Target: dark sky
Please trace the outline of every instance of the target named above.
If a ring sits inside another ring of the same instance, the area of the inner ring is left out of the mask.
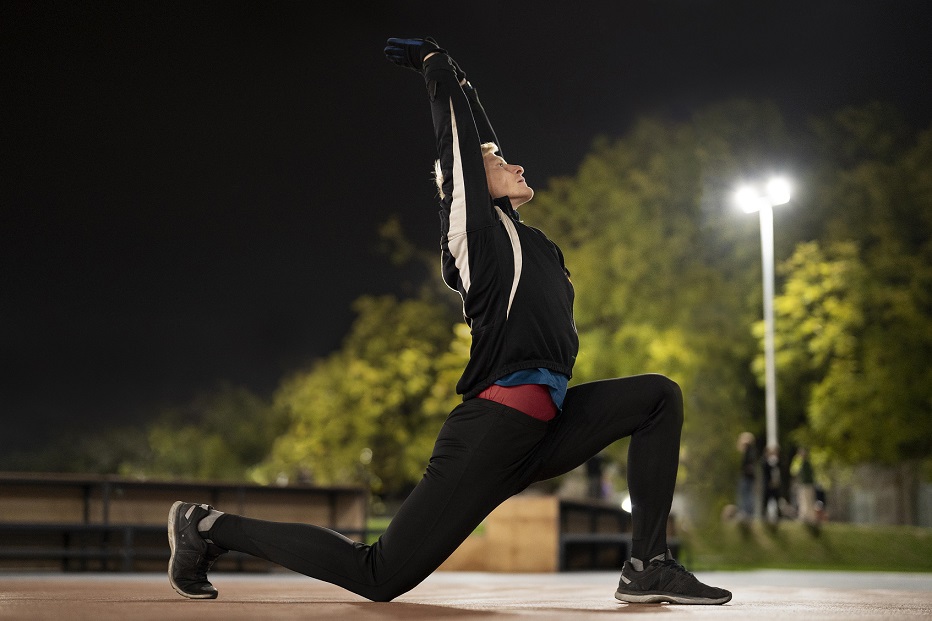
[[[382,53],[386,37],[433,35],[458,59],[479,91],[511,161],[523,164],[530,184],[541,190],[552,175],[572,174],[597,135],[620,136],[643,114],[687,115],[706,104],[732,97],[772,98],[792,122],[840,107],[880,98],[896,103],[913,123],[925,126],[932,118],[930,79],[932,4],[926,0],[827,1],[460,2],[47,2],[6,0],[0,4],[0,411],[0,452],[35,445],[59,430],[142,422],[155,405],[183,402],[224,379],[268,395],[284,374],[337,347],[351,320],[350,303],[360,294],[398,291],[406,277],[376,250],[378,224],[398,213],[409,236],[423,248],[437,247],[438,223],[429,172],[435,148],[422,78],[387,62]]]

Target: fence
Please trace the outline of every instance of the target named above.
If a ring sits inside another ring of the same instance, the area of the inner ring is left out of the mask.
[[[368,510],[368,491],[359,487],[267,486],[213,482],[144,481],[106,476],[85,476],[9,473],[0,473],[0,568],[113,571],[147,571],[164,569],[169,555],[166,527],[168,509],[175,500],[209,503],[223,511],[260,519],[311,523],[329,528],[352,538],[365,539]],[[270,569],[271,563],[232,552],[222,557],[215,566],[216,570],[257,571]]]

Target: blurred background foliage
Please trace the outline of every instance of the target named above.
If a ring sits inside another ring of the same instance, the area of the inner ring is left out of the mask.
[[[762,287],[758,220],[735,209],[731,196],[738,182],[781,171],[794,179],[793,201],[775,211],[777,276],[776,325],[780,446],[808,445],[819,466],[912,463],[930,471],[932,435],[932,127],[917,132],[904,124],[896,109],[881,103],[846,109],[791,132],[774,104],[732,100],[702,110],[686,121],[643,118],[623,137],[598,139],[574,176],[551,179],[521,213],[528,224],[543,229],[563,249],[577,294],[576,317],[582,347],[572,383],[647,372],[664,373],[681,384],[687,403],[679,483],[704,515],[713,515],[732,499],[739,457],[734,442],[741,430],[763,435]],[[469,352],[469,333],[461,318],[458,297],[439,282],[436,251],[413,248],[393,217],[381,226],[387,255],[398,263],[422,262],[424,278],[407,298],[362,296],[354,305],[355,320],[340,349],[285,378],[269,400],[240,387],[222,385],[186,404],[161,410],[147,429],[92,430],[35,454],[5,456],[4,467],[274,483],[367,484],[380,497],[403,496],[420,477],[440,425],[459,399],[453,390]],[[626,441],[605,451],[624,475]]]

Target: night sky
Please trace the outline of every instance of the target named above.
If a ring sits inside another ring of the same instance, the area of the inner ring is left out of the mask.
[[[352,319],[350,304],[360,294],[402,292],[410,274],[393,266],[378,250],[377,226],[396,213],[412,241],[429,250],[439,246],[439,224],[429,175],[435,147],[423,78],[385,61],[382,50],[388,36],[434,36],[457,59],[477,87],[510,160],[524,165],[529,183],[541,191],[551,176],[573,174],[597,135],[620,136],[642,115],[681,119],[707,104],[738,96],[775,100],[791,123],[847,105],[883,98],[896,104],[917,127],[932,121],[932,4],[926,0],[824,1],[461,2],[47,2],[6,0],[0,4],[0,427],[0,451],[37,446],[55,434],[88,427],[143,423],[158,406],[181,403],[225,380],[268,396],[284,375],[337,348]]]

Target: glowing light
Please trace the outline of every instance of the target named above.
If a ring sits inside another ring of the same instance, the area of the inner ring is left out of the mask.
[[[754,188],[750,186],[744,186],[735,193],[735,199],[740,208],[747,213],[759,211],[766,206],[766,199]]]
[[[772,206],[788,203],[790,199],[790,184],[785,178],[777,177],[769,180],[766,186],[767,196]]]
[[[773,177],[763,187],[752,185],[746,185],[739,188],[735,193],[735,201],[742,210],[747,213],[759,212],[766,208],[787,203],[790,199],[791,191],[790,183],[784,177]]]

